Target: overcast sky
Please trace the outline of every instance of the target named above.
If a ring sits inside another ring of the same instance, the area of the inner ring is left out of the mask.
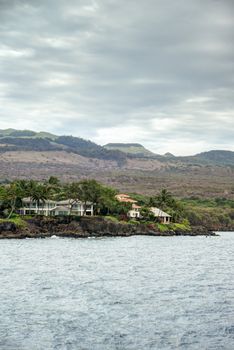
[[[170,152],[182,155],[213,149],[234,149],[234,66],[234,0],[14,0],[0,0],[0,129],[9,128],[41,130],[61,134],[67,134],[90,139],[100,144],[111,142],[138,142],[158,153]]]

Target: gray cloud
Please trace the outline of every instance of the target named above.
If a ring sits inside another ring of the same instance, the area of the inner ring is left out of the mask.
[[[182,154],[192,153],[213,148],[225,148],[234,149],[232,131],[234,127],[233,78],[233,36],[234,32],[233,17],[234,6],[232,0],[180,0],[173,2],[166,0],[127,1],[117,0],[40,0],[0,0],[0,128],[8,127],[31,128],[37,130],[46,130],[63,134],[67,133],[92,139],[100,143],[113,141],[126,142],[130,141],[141,142],[155,151],[162,152],[170,151]]]

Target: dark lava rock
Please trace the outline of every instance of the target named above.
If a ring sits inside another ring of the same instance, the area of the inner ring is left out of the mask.
[[[192,236],[203,235],[210,236],[216,234],[208,231],[201,227],[194,227],[190,232],[178,231],[173,231],[169,230],[165,232],[160,232],[156,230],[150,225],[142,224],[134,225],[126,223],[116,223],[102,217],[61,217],[57,218],[47,217],[41,217],[39,216],[26,220],[27,225],[23,228],[18,228],[14,223],[8,222],[0,223],[0,238],[24,238],[28,237],[33,238],[39,238],[49,237],[53,235],[64,237],[71,237],[80,238],[110,236],[123,236],[125,237],[135,235],[166,236]]]
[[[0,234],[7,231],[10,232],[16,232],[17,228],[15,224],[11,222],[3,222],[1,223],[0,224]]]

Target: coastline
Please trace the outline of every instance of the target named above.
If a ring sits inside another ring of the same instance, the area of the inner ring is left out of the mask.
[[[134,225],[126,223],[116,223],[106,219],[103,217],[82,217],[78,219],[70,217],[52,218],[37,217],[25,220],[25,225],[19,226],[9,221],[9,222],[0,223],[0,239],[13,239],[36,238],[47,238],[55,235],[59,237],[85,238],[94,237],[127,237],[137,235],[154,236],[158,237],[181,236],[218,236],[216,233],[201,226],[191,227],[191,230],[169,230],[161,232],[149,225],[143,224]]]

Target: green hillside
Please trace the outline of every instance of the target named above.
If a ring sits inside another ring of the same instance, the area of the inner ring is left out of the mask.
[[[155,155],[154,153],[146,149],[143,145],[136,143],[109,143],[103,146],[109,150],[118,150],[125,153],[130,154],[148,157],[151,157]]]
[[[20,138],[44,138],[42,139],[48,138],[52,140],[54,140],[58,137],[56,135],[46,132],[40,131],[42,132],[36,132],[29,130],[23,130],[9,129],[1,130],[0,128],[0,138],[6,137],[10,137],[15,138],[15,137]]]
[[[234,164],[234,152],[225,150],[214,150],[206,152],[205,152],[195,155],[196,159],[203,160],[213,163],[222,165],[223,164],[228,165],[228,164],[233,166]]]
[[[88,140],[83,139],[78,137],[68,136],[58,136],[45,132],[36,132],[29,130],[20,130],[9,129],[5,130],[0,130],[0,152],[11,151],[65,151],[78,154],[88,158],[93,158],[102,159],[113,160],[117,161],[120,165],[125,161],[126,157],[124,153],[117,150],[109,150]]]

